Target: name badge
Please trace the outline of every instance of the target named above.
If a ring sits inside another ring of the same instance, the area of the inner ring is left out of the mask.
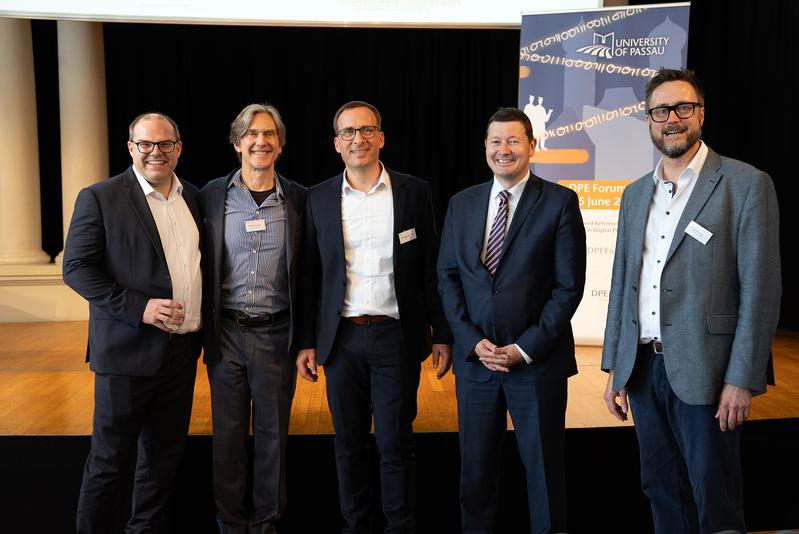
[[[417,238],[415,228],[411,228],[411,229],[401,232],[398,235],[399,240],[400,244],[404,244]]]
[[[686,226],[685,233],[686,233],[704,245],[706,244],[713,235],[713,233],[709,231],[694,221],[692,221]]]
[[[257,232],[266,230],[266,223],[265,219],[257,219],[253,220],[249,220],[245,221],[245,228],[248,233],[253,232]]]

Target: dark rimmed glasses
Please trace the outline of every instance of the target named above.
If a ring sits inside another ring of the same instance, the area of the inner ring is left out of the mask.
[[[348,141],[353,139],[358,131],[364,139],[372,138],[376,133],[380,131],[380,128],[376,126],[363,126],[359,128],[343,128],[337,131],[337,135],[343,140]]]
[[[134,142],[136,141],[130,141],[136,145],[139,152],[143,154],[147,154],[152,153],[156,145],[162,153],[170,153],[174,151],[177,143],[176,141],[162,141],[158,142],[144,141]]]
[[[685,119],[692,117],[694,114],[696,107],[702,107],[703,105],[697,102],[684,102],[669,106],[657,106],[646,111],[647,115],[655,122],[661,123],[667,121],[672,111],[673,111],[678,118]]]

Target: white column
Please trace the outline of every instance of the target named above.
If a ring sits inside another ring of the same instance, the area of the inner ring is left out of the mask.
[[[108,176],[108,142],[106,92],[102,22],[57,21],[61,142],[62,195],[63,229],[66,238],[77,195],[81,189]],[[63,251],[56,260],[61,260]]]
[[[29,20],[0,18],[0,151],[0,255],[0,265],[38,264],[50,262],[50,257],[41,248],[41,216],[38,137],[31,28]]]

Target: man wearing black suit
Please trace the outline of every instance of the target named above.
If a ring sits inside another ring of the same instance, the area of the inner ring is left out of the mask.
[[[77,533],[105,533],[121,531],[122,525],[115,524],[119,507],[124,507],[125,485],[135,468],[132,511],[124,532],[170,532],[166,509],[188,431],[200,338],[201,291],[199,214],[195,188],[173,174],[182,149],[178,127],[168,116],[151,112],[138,117],[130,124],[128,148],[134,165],[123,173],[84,189],[78,195],[65,246],[63,273],[65,283],[90,302],[89,333],[87,359],[95,376],[95,400],[91,448],[84,472],[77,512]]]
[[[439,379],[449,370],[451,338],[435,288],[435,264],[438,244],[429,185],[415,177],[387,170],[378,158],[385,141],[378,109],[364,102],[354,101],[343,105],[334,116],[334,145],[346,165],[344,172],[310,189],[306,219],[305,294],[302,299],[306,312],[297,366],[301,377],[316,382],[317,363],[325,366],[327,396],[335,430],[335,448],[341,510],[346,524],[344,532],[370,533],[371,497],[369,449],[370,425],[374,416],[374,432],[380,455],[382,506],[387,524],[385,533],[416,532],[413,491],[415,479],[415,459],[412,424],[416,414],[416,397],[421,363],[431,352]]]
[[[585,278],[585,235],[576,194],[570,190],[532,175],[527,165],[537,146],[528,117],[516,108],[500,108],[489,120],[485,142],[487,163],[495,175],[491,181],[463,190],[451,199],[444,226],[438,264],[438,286],[443,306],[455,339],[453,354],[461,454],[461,507],[463,532],[484,534],[493,530],[497,505],[499,462],[508,411],[513,419],[518,449],[526,474],[531,533],[565,531],[564,431],[568,376],[577,373],[570,320],[582,297]]]
[[[241,111],[231,125],[229,139],[242,163],[240,168],[207,184],[200,193],[199,200],[205,223],[204,359],[207,365],[211,391],[213,426],[213,483],[220,533],[275,533],[275,523],[286,507],[285,451],[296,372],[290,350],[297,307],[295,294],[306,189],[276,173],[275,166],[286,142],[286,129],[277,108],[266,104],[250,104]],[[251,475],[247,451],[251,418],[254,440]],[[247,498],[250,481],[252,485],[252,506]]]

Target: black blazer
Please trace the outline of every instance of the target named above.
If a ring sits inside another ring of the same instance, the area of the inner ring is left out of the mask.
[[[394,216],[393,261],[394,282],[405,346],[404,351],[408,356],[420,362],[429,356],[432,343],[451,343],[451,333],[444,317],[439,298],[435,288],[435,268],[439,239],[435,225],[430,188],[426,182],[412,176],[390,171]],[[347,283],[341,214],[341,197],[343,173],[309,189],[301,296],[303,307],[300,348],[316,348],[318,363],[323,364],[329,355],[338,329]],[[398,233],[415,228],[417,238],[403,244],[399,242]]]
[[[518,204],[503,244],[503,254],[493,278],[481,261],[489,197],[493,180],[464,190],[451,199],[445,221],[438,264],[438,286],[445,311],[456,340],[453,355],[454,372],[464,378],[479,381],[489,380],[491,373],[472,352],[476,343],[485,338],[501,346],[516,343],[534,360],[530,365],[521,364],[513,367],[510,376],[528,380],[565,377],[577,373],[570,320],[582,298],[585,280],[586,252],[585,234],[576,194],[569,189],[531,175]]]
[[[237,169],[227,175],[211,181],[202,190],[199,195],[199,202],[205,228],[204,253],[203,331],[204,361],[209,364],[220,360],[219,344],[221,323],[221,280],[224,257],[224,235],[225,205],[228,186]],[[302,235],[304,211],[307,199],[307,192],[306,188],[281,176],[276,175],[285,199],[287,221],[286,236],[286,255],[289,280],[289,292],[290,310],[292,319],[289,334],[289,354],[295,354],[292,346],[294,327],[298,310],[296,298],[296,286]]]
[[[65,246],[63,264],[64,282],[90,303],[89,330],[87,359],[93,372],[126,375],[153,375],[161,368],[170,335],[153,326],[140,323],[149,298],[172,298],[172,286],[164,252],[153,216],[132,168],[123,173],[85,188],[78,194]],[[182,179],[184,198],[201,233],[199,209],[196,202],[197,188]],[[195,345],[195,355],[199,355],[200,342]]]

